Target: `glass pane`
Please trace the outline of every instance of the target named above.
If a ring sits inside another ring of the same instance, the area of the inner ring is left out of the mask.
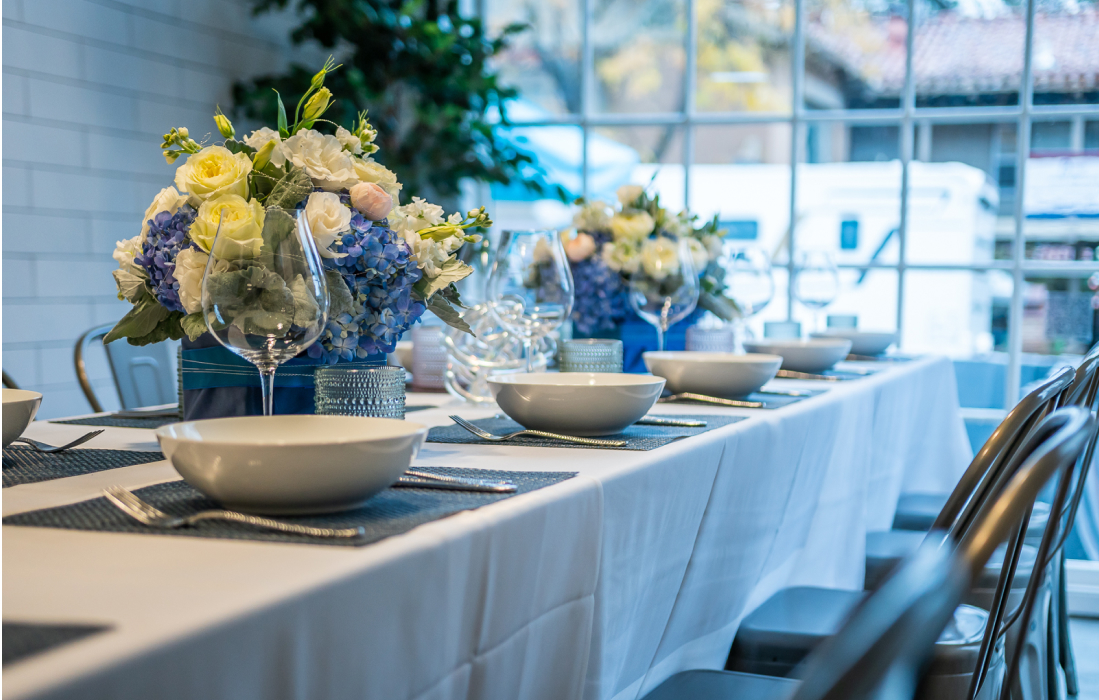
[[[842,269],[839,273],[839,292],[835,301],[818,313],[796,302],[794,306],[794,318],[802,323],[803,334],[823,330],[827,315],[838,314],[857,316],[859,329],[870,331],[892,331],[896,329],[897,311],[897,271],[887,269],[872,269],[868,270]]]
[[[696,5],[698,17],[698,41],[696,109],[701,112],[791,112],[791,74],[790,47],[793,39],[794,7],[792,0],[747,0],[735,3],[716,0],[700,0]],[[838,93],[833,98],[842,105],[842,97]]]
[[[791,130],[787,123],[727,126],[700,126],[695,128],[695,146],[691,178],[691,210],[705,220],[717,215],[728,238],[763,247],[772,256],[784,246],[789,219],[790,166]],[[770,307],[782,306],[781,315],[785,319],[785,304],[774,301]]]
[[[1086,121],[1084,129],[1084,149],[1088,151],[1099,151],[1099,121]],[[1096,153],[1091,153],[1091,155],[1096,155]]]
[[[1034,38],[1032,57],[1034,84],[1034,105],[1099,103],[1099,85],[1093,79],[1099,67],[1099,54],[1094,50],[1099,36],[1093,10],[1081,12],[1082,8],[1072,3],[1051,2],[1039,4],[1040,10],[1035,15]]]
[[[841,264],[897,264],[899,248],[901,166],[899,160],[861,158],[876,146],[890,143],[880,138],[892,138],[893,151],[897,151],[898,127],[873,128],[836,123],[805,124],[800,152],[803,161],[798,170],[796,248],[828,251]]]
[[[917,0],[917,15],[913,62],[915,75],[916,103],[918,107],[949,107],[969,105],[1017,105],[1024,57],[1026,3],[1005,3],[997,5],[994,15],[982,16],[969,5],[958,3],[941,3],[934,0]]]
[[[934,271],[906,270],[904,298],[902,349],[907,352],[944,354],[957,358],[968,358],[1006,351],[1009,314],[1013,283],[1008,271]],[[1003,385],[1001,371],[999,385]]]
[[[507,185],[494,183],[490,186],[492,205],[493,230],[555,228],[567,226],[571,220],[571,209],[567,203],[582,193],[581,174],[582,137],[580,126],[550,126],[546,127],[514,127],[502,131],[505,137],[519,150],[529,155],[534,163],[526,168],[526,174],[540,185],[540,189],[527,187],[517,182]]]
[[[806,109],[898,108],[905,78],[905,54],[907,22],[889,3],[854,3],[837,0],[808,0],[806,4],[806,61],[804,87],[804,101]]]
[[[1028,158],[1024,201],[1026,245],[1026,258],[1035,260],[1092,262],[1097,260],[1096,247],[1099,243],[1099,190],[1094,183],[1099,182],[1099,159],[1086,156]]]
[[[593,44],[595,67],[595,110],[603,112],[679,112],[685,109],[684,73],[686,64],[686,4],[684,0],[651,0],[637,1],[595,0],[594,22],[589,35]]]
[[[1026,281],[1022,331],[1023,352],[1039,355],[1084,354],[1096,341],[1096,310],[1099,306],[1099,274],[1084,278],[1060,278],[1028,277]],[[1037,365],[1038,358],[1028,358]]]
[[[1031,149],[1031,154],[1044,153],[1064,154],[1072,150],[1072,122],[1066,121],[1051,121],[1047,122],[1037,121],[1032,124]]]
[[[680,211],[684,206],[683,128],[670,126],[647,126],[643,127],[610,127],[593,129],[588,145],[589,163],[589,194],[591,198],[615,202],[617,188],[628,183],[653,186],[651,191],[661,194],[661,204],[672,211]]]
[[[487,9],[489,36],[496,36],[509,25],[515,23],[527,24],[527,30],[511,36],[511,46],[496,59],[494,66],[500,73],[503,84],[520,89],[521,100],[510,109],[509,116],[513,121],[532,120],[544,115],[580,111],[580,85],[582,0],[488,0]]]

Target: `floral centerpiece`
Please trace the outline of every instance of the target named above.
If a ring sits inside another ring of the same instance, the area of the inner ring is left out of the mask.
[[[332,94],[324,85],[325,76],[338,67],[329,59],[300,99],[290,121],[280,96],[276,129],[262,127],[239,139],[231,122],[220,110],[214,116],[221,143],[196,142],[185,128],[172,128],[160,146],[168,164],[182,158],[173,185],[160,191],[143,216],[140,234],[118,243],[114,255],[120,266],[113,272],[119,296],[134,305],[105,338],[106,343],[123,337],[136,346],[184,337],[194,341],[207,331],[202,311],[202,280],[220,224],[221,242],[243,256],[258,255],[264,244],[264,218],[273,207],[302,211],[324,263],[330,302],[329,321],[319,340],[306,351],[311,360],[330,364],[394,351],[398,339],[429,309],[449,325],[469,330],[459,316],[460,298],[453,284],[473,271],[455,255],[462,244],[480,239],[468,229],[492,226],[483,208],[446,217],[442,208],[418,198],[399,207],[400,183],[395,174],[374,160],[376,134],[364,111],[350,128],[322,119],[332,102]]]
[[[573,219],[575,229],[564,233],[564,245],[574,279],[575,301],[572,317],[575,331],[581,335],[591,335],[615,329],[626,319],[630,312],[626,297],[630,276],[641,269],[652,274],[669,269],[668,262],[676,259],[676,245],[672,238],[685,238],[691,250],[695,268],[700,272],[701,291],[698,306],[700,310],[709,311],[724,320],[732,320],[739,313],[733,301],[725,296],[724,271],[717,262],[721,253],[724,231],[719,229],[716,216],[709,222],[699,225],[697,216],[685,210],[674,214],[660,205],[659,195],[650,195],[641,185],[625,185],[618,189],[616,206],[600,201],[578,201],[581,207]]]

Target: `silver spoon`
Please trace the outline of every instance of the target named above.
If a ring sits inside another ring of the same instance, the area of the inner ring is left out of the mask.
[[[105,430],[99,429],[88,433],[73,441],[61,446],[53,446],[27,438],[17,438],[12,442],[20,442],[28,445],[38,452],[50,454],[60,452],[83,444],[101,434]]]

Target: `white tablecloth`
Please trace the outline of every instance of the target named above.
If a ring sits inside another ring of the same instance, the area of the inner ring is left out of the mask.
[[[782,586],[804,582],[853,588],[861,586],[864,532],[888,526],[900,491],[949,491],[971,456],[961,420],[951,363],[931,358],[888,367],[874,377],[835,384],[823,395],[774,411],[662,405],[657,413],[739,413],[750,419],[648,452],[428,444],[416,464],[580,472],[575,479],[445,519],[363,548],[299,545],[3,527],[3,617],[8,621],[111,624],[112,630],[7,667],[3,674],[3,698],[192,698],[237,700],[283,698],[635,698],[680,669],[722,666],[740,618]],[[178,478],[163,462],[4,489],[4,515],[90,498],[109,483],[137,487]],[[408,418],[431,425],[446,425],[448,412],[475,418],[493,411],[452,404],[446,395],[412,395],[409,403],[449,404]],[[86,447],[155,448],[150,432],[111,428]],[[61,440],[87,430],[84,426],[35,423],[27,434],[42,440]],[[777,380],[775,386],[825,388],[824,383]]]

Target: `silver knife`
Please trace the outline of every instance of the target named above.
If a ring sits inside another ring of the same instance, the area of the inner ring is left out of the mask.
[[[658,403],[669,403],[677,401],[694,401],[730,407],[747,408],[765,408],[764,403],[760,402],[735,400],[716,397],[693,393],[685,392],[658,399]]]
[[[661,417],[651,416],[645,416],[634,423],[640,425],[647,425],[677,427],[706,427],[708,422],[699,420]]]
[[[393,486],[400,487],[436,489],[444,490],[498,493],[514,493],[517,489],[516,485],[506,482],[496,482],[472,479],[453,482],[402,476]]]

